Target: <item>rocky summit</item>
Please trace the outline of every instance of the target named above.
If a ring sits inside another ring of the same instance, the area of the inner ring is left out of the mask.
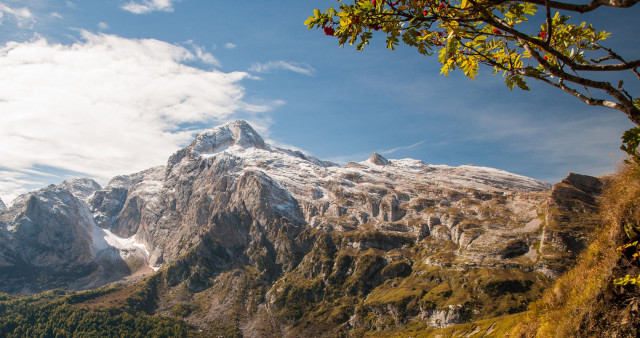
[[[604,183],[598,178],[572,174],[556,185],[487,167],[431,165],[412,159],[389,160],[376,153],[364,162],[351,162],[342,166],[298,152],[269,145],[246,121],[235,121],[199,134],[191,144],[172,155],[166,165],[113,178],[105,188],[88,179],[72,180],[18,197],[7,210],[0,205],[0,290],[13,293],[32,293],[54,288],[89,289],[114,281],[139,280],[139,276],[152,274],[157,295],[152,313],[177,315],[201,329],[220,322],[248,336],[278,336],[325,335],[400,327],[419,320],[437,328],[521,311],[575,261],[597,223],[595,201]]]

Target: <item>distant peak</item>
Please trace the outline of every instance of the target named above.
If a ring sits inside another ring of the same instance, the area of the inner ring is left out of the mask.
[[[368,160],[370,163],[381,166],[390,164],[389,160],[388,160],[381,155],[375,152],[374,152]]]
[[[253,147],[263,149],[267,148],[265,143],[261,136],[253,129],[250,124],[243,120],[236,120],[222,125],[198,134],[192,145],[194,151],[198,153],[213,153],[221,151],[233,145],[238,145],[245,148],[249,148]]]
[[[67,190],[77,198],[86,202],[92,196],[95,191],[102,189],[102,187],[95,180],[88,178],[74,178],[63,181],[59,186],[62,188]]]

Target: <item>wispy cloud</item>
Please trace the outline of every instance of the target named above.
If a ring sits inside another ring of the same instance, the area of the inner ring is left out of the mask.
[[[98,25],[97,25],[100,30],[105,30],[109,28],[109,25],[107,23],[103,22],[99,22]]]
[[[380,154],[385,155],[389,155],[399,151],[406,150],[408,150],[419,146],[425,143],[425,140],[423,140],[407,146],[396,147],[391,149],[380,151]]]
[[[8,205],[14,198],[21,194],[28,192],[44,185],[44,182],[37,180],[31,179],[27,174],[13,171],[4,171],[0,170],[0,193],[2,193],[1,198],[4,203]]]
[[[234,49],[238,46],[236,44],[229,42],[224,45],[224,48],[229,49]]]
[[[131,1],[121,7],[122,9],[130,12],[136,14],[143,14],[156,11],[172,12],[174,9],[173,4],[180,0],[143,0],[139,1]]]
[[[8,6],[0,1],[0,23],[2,23],[4,16],[4,14],[8,14],[12,16],[16,21],[17,25],[22,28],[27,27],[31,25],[35,22],[35,18],[31,11],[27,7],[19,8],[15,8]]]
[[[198,59],[207,64],[219,67],[221,66],[221,63],[211,54],[205,51],[204,48],[198,45],[197,45],[194,41],[190,40],[186,42],[189,46],[191,46],[194,52],[195,52]]]
[[[280,61],[271,61],[264,63],[254,63],[248,70],[252,72],[263,73],[268,73],[272,71],[279,70],[285,70],[290,71],[309,76],[313,75],[315,69],[308,64],[289,61],[278,60]]]
[[[212,125],[235,118],[240,114],[244,117],[261,116],[279,102],[247,103],[244,99],[244,89],[239,82],[250,77],[249,73],[208,71],[188,66],[185,62],[198,60],[198,55],[184,47],[152,39],[134,40],[111,35],[82,32],[83,40],[70,45],[54,44],[43,39],[20,43],[12,42],[0,47],[0,155],[2,161],[4,183],[0,182],[0,195],[4,199],[24,191],[24,184],[10,184],[16,177],[28,182],[30,176],[24,174],[35,168],[45,166],[84,174],[104,182],[115,175],[133,172],[164,163],[169,155],[191,139],[197,130],[180,131],[181,123]],[[259,124],[269,120],[256,119]]]

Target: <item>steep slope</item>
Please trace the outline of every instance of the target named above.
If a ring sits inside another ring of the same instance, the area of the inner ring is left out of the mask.
[[[90,232],[91,216],[82,203],[68,190],[60,186],[50,186],[36,192],[18,197],[13,203],[12,207],[0,216],[2,236],[2,270],[4,278],[1,279],[2,289],[16,292],[40,290],[35,284],[36,279],[48,279],[44,286],[48,288],[70,282],[70,276],[84,275],[94,268],[91,264],[91,241]],[[93,189],[100,188],[87,181],[78,180],[78,190]],[[73,182],[69,182],[66,186],[74,186]]]
[[[93,288],[112,281],[120,280],[145,265],[147,257],[144,248],[137,247],[133,242],[129,243],[96,226],[94,219],[86,203],[100,187],[95,181],[88,179],[72,179],[57,185],[52,185],[29,194],[22,195],[16,198],[9,209],[0,214],[0,290],[15,293],[31,293],[56,288],[83,289]]]

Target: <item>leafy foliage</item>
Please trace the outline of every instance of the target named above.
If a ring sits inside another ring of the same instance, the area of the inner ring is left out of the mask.
[[[503,73],[507,87],[529,90],[525,78],[536,79],[563,90],[588,104],[608,107],[622,111],[636,124],[640,124],[640,100],[624,88],[624,83],[619,81],[617,87],[608,82],[589,77],[594,73],[615,73],[631,71],[640,79],[640,75],[636,69],[640,64],[640,60],[628,61],[600,43],[611,35],[585,22],[577,24],[571,23],[567,12],[582,12],[594,10],[605,2],[600,2],[593,8],[556,1],[452,0],[355,0],[351,2],[338,0],[340,4],[338,9],[330,8],[323,12],[316,10],[304,23],[309,28],[322,28],[325,34],[337,37],[340,46],[355,45],[356,50],[364,50],[377,30],[386,35],[386,47],[393,50],[402,42],[426,56],[436,55],[441,65],[441,73],[448,77],[450,72],[459,69],[469,78],[475,79],[481,64],[493,68],[493,73]],[[608,5],[622,7],[632,7],[638,0],[630,0]],[[594,96],[590,89],[600,90],[599,96]],[[529,21],[539,21],[538,28]]]
[[[636,127],[626,131],[622,136],[623,144],[620,149],[626,152],[629,156],[630,160],[625,160],[625,162],[629,164],[631,160],[632,161],[639,165],[640,165],[640,154],[638,151],[638,146],[640,146],[640,127]]]

